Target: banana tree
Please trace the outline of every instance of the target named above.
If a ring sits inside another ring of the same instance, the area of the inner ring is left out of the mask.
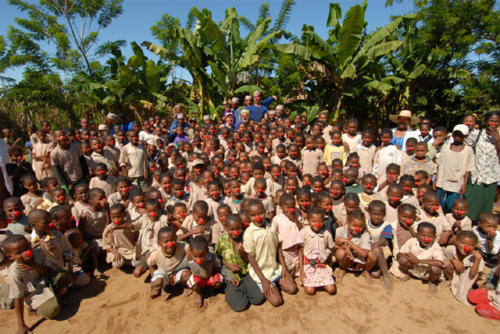
[[[303,26],[301,43],[282,44],[275,46],[277,50],[286,54],[291,54],[307,62],[311,73],[309,85],[315,85],[316,92],[320,92],[316,98],[320,101],[320,108],[334,111],[334,119],[345,112],[344,99],[349,98],[356,98],[362,91],[364,81],[371,81],[370,74],[379,59],[398,49],[404,42],[395,38],[395,30],[403,21],[404,17],[399,17],[369,36],[364,33],[366,1],[362,4],[351,7],[347,12],[341,24],[340,22],[342,16],[340,5],[336,4],[330,4],[327,26],[332,27],[329,32],[329,37],[325,40],[318,35],[311,26]]]

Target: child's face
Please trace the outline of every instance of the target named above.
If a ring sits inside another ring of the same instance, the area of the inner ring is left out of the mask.
[[[464,117],[464,124],[468,126],[470,131],[472,129],[473,129],[476,123],[476,120],[474,116],[470,115]]]
[[[251,223],[255,224],[256,226],[261,227],[265,225],[266,224],[265,215],[265,210],[263,204],[258,204],[260,205],[253,205],[249,206],[248,211],[248,213]]]
[[[472,252],[476,247],[476,243],[474,239],[466,236],[462,236],[462,237],[456,240],[456,246],[457,252],[461,254],[462,256],[466,256],[472,253]]]
[[[437,197],[425,197],[423,201],[423,207],[425,211],[431,215],[433,215],[439,210],[440,202],[439,198]]]
[[[110,210],[110,218],[112,223],[118,225],[119,225],[125,222],[126,216],[126,212],[119,209],[112,209],[114,210]]]
[[[12,203],[4,204],[4,212],[5,210],[7,220],[13,221],[17,221],[22,216],[23,212],[23,206],[20,200],[16,203]]]
[[[369,211],[370,221],[371,223],[376,226],[380,225],[384,221],[386,212],[385,211],[384,209],[378,208],[369,208],[368,213]]]
[[[49,180],[49,182],[47,182],[46,186],[46,190],[47,192],[51,192],[52,190],[53,189],[59,186],[57,180],[53,179],[54,180]]]
[[[337,133],[332,135],[332,142],[335,146],[339,146],[342,145],[341,134]]]
[[[143,195],[136,195],[138,196],[134,196],[134,197],[132,200],[133,205],[134,205],[136,210],[137,210],[145,208],[145,199]]]
[[[416,143],[414,142],[408,142],[410,143],[406,143],[406,152],[409,156],[413,155],[415,151]]]
[[[310,227],[313,232],[317,233],[322,229],[323,225],[324,216],[321,214],[310,214],[309,216],[308,214],[308,219]]]
[[[422,136],[423,137],[427,136],[430,131],[430,125],[426,124],[422,124],[420,127],[420,131]]]
[[[156,221],[159,219],[161,212],[159,205],[147,205],[146,208],[146,212],[151,220],[152,221]]]
[[[312,189],[316,192],[318,193],[322,191],[323,191],[324,187],[323,183],[320,181],[314,181],[312,185]]]
[[[403,187],[403,190],[405,195],[409,195],[412,194],[414,182],[411,180],[404,180],[400,182]]]
[[[181,198],[184,194],[184,192],[182,184],[175,184],[173,185],[172,186],[172,191],[173,195],[177,198]]]
[[[194,261],[198,264],[201,265],[206,259],[208,254],[208,250],[205,248],[204,248],[196,250],[197,249],[191,249],[191,253]]]
[[[305,194],[303,194],[297,198],[299,206],[300,209],[305,212],[306,211],[310,208],[311,204],[311,197]]]
[[[222,206],[217,209],[217,215],[219,219],[222,223],[225,223],[227,215],[228,215],[231,213],[229,208],[224,206],[223,208]]]
[[[139,139],[139,138],[136,132],[134,131],[133,131],[129,134],[128,139],[132,145],[138,145]]]
[[[298,184],[296,180],[297,179],[287,179],[285,186],[285,191],[290,194],[295,195],[297,190]]]
[[[74,227],[75,223],[74,217],[72,215],[71,210],[67,209],[69,210],[63,210],[65,211],[59,213],[58,217],[53,219],[56,229],[62,233],[63,233],[69,229]]]
[[[262,182],[256,182],[254,185],[254,189],[258,197],[266,197],[266,184]]]
[[[277,181],[281,175],[281,171],[279,167],[277,166],[272,168],[271,169],[271,175],[274,181]]]
[[[165,254],[171,256],[175,254],[177,241],[176,234],[173,232],[164,232],[159,235],[158,239],[158,243],[159,247],[163,250]]]
[[[446,132],[442,131],[434,131],[433,134],[434,140],[442,144],[445,140],[447,135]]]
[[[434,242],[436,236],[434,231],[430,228],[421,228],[417,233],[417,238],[422,248],[426,248],[432,245]]]
[[[253,172],[253,177],[256,179],[260,179],[264,177],[264,170],[259,169],[255,169]]]
[[[364,192],[370,195],[373,194],[374,190],[377,185],[376,179],[372,177],[364,177],[362,181],[362,185],[364,188]]]
[[[26,263],[30,262],[32,259],[33,254],[30,243],[25,239],[22,239],[15,243],[8,245],[5,249],[11,258],[15,261]]]
[[[208,187],[208,191],[211,199],[212,198],[215,201],[219,201],[221,197],[221,190],[219,186],[217,185],[211,185]]]
[[[484,219],[480,220],[478,226],[480,230],[484,233],[488,234],[489,239],[490,238],[494,238],[496,236],[496,232],[498,225],[498,221],[495,219],[486,218],[488,219]]]
[[[355,136],[357,133],[357,124],[353,122],[351,122],[347,124],[347,133],[352,136]]]
[[[398,216],[399,224],[402,226],[411,226],[415,220],[416,215],[415,212],[414,212],[410,210],[401,210],[398,212]]]
[[[419,174],[415,174],[414,178],[415,182],[415,186],[417,186],[417,187],[421,185],[422,184],[426,184],[427,180],[423,175]]]
[[[32,179],[27,179],[23,184],[24,188],[29,192],[34,193],[38,190],[38,185],[36,181]]]
[[[317,169],[318,174],[322,179],[326,179],[328,176],[328,168],[324,165],[319,165]]]
[[[420,159],[424,159],[428,151],[427,146],[426,144],[417,144],[415,148],[415,158]]]
[[[239,240],[242,234],[242,227],[240,221],[236,220],[232,220],[226,224],[225,228],[227,232],[232,239],[236,241]]]
[[[469,210],[467,203],[467,202],[464,201],[464,202],[455,201],[455,202],[452,207],[453,217],[459,220],[463,219],[467,214],[468,214]]]
[[[365,147],[369,147],[371,144],[373,140],[372,135],[368,134],[364,134],[362,137],[362,143]]]
[[[289,217],[294,215],[295,213],[295,201],[293,200],[289,200],[291,201],[287,201],[281,205],[280,206],[284,214]]]
[[[108,172],[106,167],[102,166],[100,166],[96,168],[96,175],[100,177],[102,179],[106,178]]]
[[[164,191],[165,193],[170,194],[171,192],[171,188],[172,186],[170,177],[166,176],[167,177],[163,177],[160,181],[160,185]]]
[[[75,200],[80,201],[85,203],[88,202],[88,188],[86,187],[78,187],[75,191]]]
[[[200,211],[194,210],[192,214],[195,221],[200,225],[202,225],[206,223],[207,221],[207,212]]]
[[[337,200],[337,199],[341,198],[344,194],[344,186],[341,184],[335,183],[330,186],[330,194],[332,197],[332,198]]]
[[[55,223],[53,223],[51,218],[50,215],[45,215],[32,224],[33,229],[37,232],[39,236],[44,236],[51,233],[52,229],[55,228]]]
[[[354,236],[360,235],[363,231],[365,227],[365,223],[362,219],[354,218],[350,218],[348,222],[349,230],[350,234]]]
[[[294,146],[289,149],[290,155],[290,156],[292,159],[296,159],[300,158],[299,156],[299,152],[297,147],[295,146]]]
[[[313,138],[308,137],[308,138],[305,139],[305,144],[307,149],[311,150],[314,149],[314,142]]]
[[[325,143],[323,138],[316,138],[315,141],[315,145],[316,149],[318,149],[322,151],[323,151],[324,147],[325,147]]]
[[[388,133],[383,133],[381,136],[381,141],[383,146],[385,146],[389,145],[390,142],[392,138],[392,135]]]
[[[54,191],[52,194],[52,198],[53,202],[57,203],[58,205],[62,205],[66,203],[66,193],[63,191]]]
[[[400,171],[396,169],[391,169],[387,170],[386,178],[388,183],[393,183],[397,182],[398,179],[400,174]]]
[[[356,170],[350,169],[344,173],[344,178],[345,178],[344,182],[346,185],[350,185],[356,182],[358,176]]]
[[[120,194],[122,198],[127,197],[128,197],[131,185],[130,185],[126,182],[121,182],[117,184],[117,190]]]
[[[103,192],[94,196],[90,201],[90,203],[94,209],[95,210],[100,210],[105,206],[106,202],[107,202],[105,193]]]
[[[333,203],[332,199],[328,197],[329,198],[322,198],[320,202],[319,203],[320,208],[322,209],[325,215],[328,215],[331,211],[333,208]]]
[[[388,202],[391,206],[395,207],[399,205],[401,200],[403,196],[403,191],[400,190],[395,188],[391,188],[387,190],[387,198]]]
[[[357,209],[359,209],[359,203],[356,201],[352,200],[348,200],[344,203],[346,210],[347,214],[348,214],[356,210]]]

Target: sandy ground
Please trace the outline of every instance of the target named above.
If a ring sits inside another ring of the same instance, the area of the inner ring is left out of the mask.
[[[312,296],[306,296],[302,290],[295,296],[285,295],[285,304],[277,309],[267,303],[260,306],[254,306],[242,313],[235,313],[227,305],[222,294],[207,300],[200,310],[192,306],[193,296],[178,295],[167,301],[162,297],[152,300],[148,296],[150,284],[144,283],[145,277],[137,279],[119,270],[112,269],[106,272],[107,280],[96,280],[87,288],[73,291],[63,300],[65,307],[57,320],[44,320],[39,316],[26,316],[27,323],[35,333],[120,333],[146,333],[150,334],[170,332],[187,333],[248,333],[249,329],[252,333],[302,333],[306,332],[323,333],[339,332],[348,333],[414,333],[418,330],[434,333],[498,333],[500,322],[481,318],[476,315],[472,306],[463,305],[454,299],[449,289],[441,286],[435,295],[428,292],[427,286],[418,281],[396,282],[393,291],[383,289],[381,280],[376,280],[373,286],[368,286],[361,277],[346,275],[335,296],[328,296],[324,291]],[[15,315],[13,311],[0,311],[1,333],[14,333],[16,329]]]

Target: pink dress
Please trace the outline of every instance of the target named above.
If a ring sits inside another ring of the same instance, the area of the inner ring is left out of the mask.
[[[300,232],[301,235],[304,241],[304,271],[306,276],[303,285],[306,287],[320,287],[335,284],[331,267],[326,263],[331,253],[331,250],[334,246],[334,241],[331,233],[324,229],[319,231],[319,233],[315,233],[309,226],[305,226]]]
[[[296,224],[290,220],[282,213],[273,218],[272,223],[277,229],[282,243],[283,254],[284,258],[287,268],[292,276],[297,276],[299,272],[299,262],[298,253],[299,247],[296,247],[303,244],[303,240]]]

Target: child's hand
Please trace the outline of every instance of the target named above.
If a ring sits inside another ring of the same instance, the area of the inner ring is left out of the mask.
[[[407,257],[411,264],[414,265],[418,264],[419,263],[419,259],[413,254],[411,253],[407,253]]]
[[[492,240],[493,239],[496,237],[496,231],[494,230],[490,230],[489,232],[488,230],[487,237],[487,238]]]
[[[207,229],[204,225],[201,225],[199,226],[195,229],[193,231],[194,234],[200,234],[204,233]]]
[[[462,262],[463,261],[461,261],[457,259],[453,259],[452,262],[456,272],[459,274],[463,273],[465,270],[465,268]]]
[[[457,229],[458,231],[462,230],[461,223],[460,221],[455,221],[454,225],[454,229]]]
[[[29,271],[33,268],[30,265],[23,262],[18,262],[18,268],[22,271]]]
[[[239,265],[231,263],[226,263],[226,265],[228,268],[229,269],[234,273],[234,272],[238,272],[242,269],[241,268]]]
[[[263,291],[264,295],[268,295],[271,291],[270,291],[272,287],[271,285],[272,283],[267,279],[265,279],[261,281]]]
[[[231,281],[232,284],[237,287],[239,286],[240,282],[237,278],[233,278]]]

